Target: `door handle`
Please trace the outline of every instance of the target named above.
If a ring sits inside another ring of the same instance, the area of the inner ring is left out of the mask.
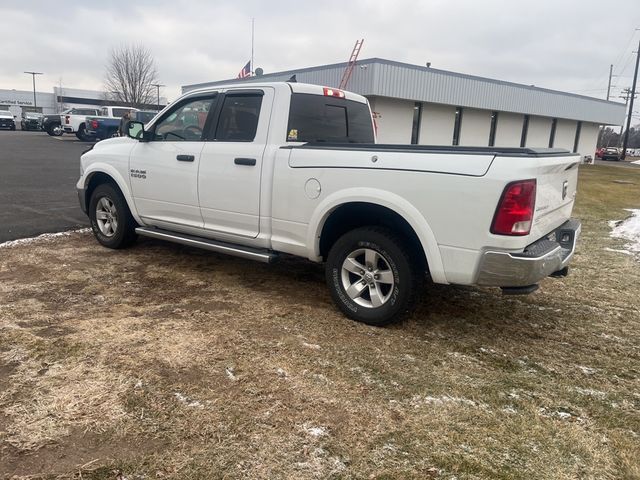
[[[180,154],[182,155],[177,155],[176,158],[179,161],[189,162],[193,162],[195,160],[195,156],[193,155],[188,155]]]
[[[235,158],[233,162],[237,165],[256,166],[256,159],[254,158]]]

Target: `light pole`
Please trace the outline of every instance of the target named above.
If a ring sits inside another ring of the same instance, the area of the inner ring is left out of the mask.
[[[163,87],[167,85],[161,84],[151,84],[151,85],[156,87],[157,89],[157,108],[159,112],[160,110],[160,87]]]
[[[34,107],[34,111],[37,111],[36,92],[35,79],[36,74],[37,75],[43,75],[43,73],[39,72],[25,71],[24,73],[32,75],[33,85],[33,89]]]

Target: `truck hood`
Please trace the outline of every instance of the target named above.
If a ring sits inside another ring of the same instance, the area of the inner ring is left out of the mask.
[[[95,144],[93,150],[102,150],[117,145],[129,144],[133,144],[138,141],[128,137],[113,137],[98,142]]]

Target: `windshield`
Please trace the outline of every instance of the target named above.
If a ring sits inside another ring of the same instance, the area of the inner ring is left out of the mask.
[[[10,111],[2,110],[0,110],[0,116],[9,116],[13,117],[13,116]]]

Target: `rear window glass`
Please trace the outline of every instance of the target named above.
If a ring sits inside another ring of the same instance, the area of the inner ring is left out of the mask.
[[[310,94],[292,94],[287,133],[287,141],[310,142],[374,143],[373,124],[368,106],[362,103],[348,100]]]
[[[132,109],[126,108],[113,108],[112,112],[114,117],[120,117],[125,116],[123,115],[131,110]]]

